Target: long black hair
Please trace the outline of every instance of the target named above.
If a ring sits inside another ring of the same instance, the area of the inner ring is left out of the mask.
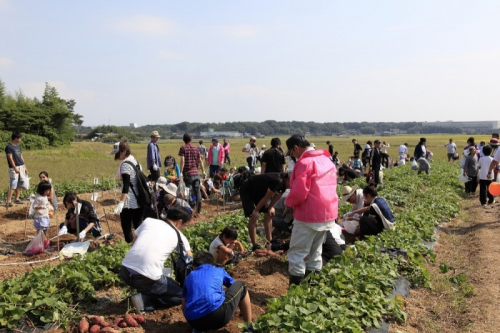
[[[51,189],[52,188],[50,183],[47,181],[43,181],[39,183],[37,189],[37,193],[43,196],[45,192],[46,191]]]

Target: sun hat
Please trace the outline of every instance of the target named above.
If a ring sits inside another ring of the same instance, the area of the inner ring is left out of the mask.
[[[159,177],[156,183],[157,185],[166,191],[168,191],[167,185],[167,181],[166,177],[160,176],[162,177]]]
[[[266,148],[266,145],[264,143],[261,148]]]
[[[355,192],[358,186],[356,185],[355,184],[352,188],[349,186],[344,186],[341,190],[341,195],[342,197],[338,205],[340,206],[346,202]]]
[[[175,197],[177,197],[177,187],[174,183],[170,183],[164,188],[167,193]]]
[[[153,137],[160,137],[159,132],[157,131],[152,131],[150,136]]]
[[[492,138],[491,138],[489,142],[489,145],[493,147],[498,147],[499,145],[500,144],[498,139]]]
[[[253,136],[249,139],[252,140],[256,141],[256,137],[254,136]]]
[[[110,153],[110,155],[115,155],[119,150],[119,146],[120,142],[116,142],[116,144],[115,142],[112,150]]]

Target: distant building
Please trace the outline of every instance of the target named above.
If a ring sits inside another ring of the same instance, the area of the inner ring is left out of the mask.
[[[139,127],[137,123],[130,123],[130,127],[134,128],[138,128]]]
[[[210,128],[209,127],[208,131],[204,131],[200,132],[200,136],[203,137],[218,137],[216,136],[223,137],[238,138],[242,138],[243,134],[239,132],[235,131],[214,131],[214,129]]]
[[[446,121],[442,122],[423,122],[421,127],[446,127],[459,128],[475,130],[494,130],[500,128],[500,121],[464,121],[460,122],[452,121]]]

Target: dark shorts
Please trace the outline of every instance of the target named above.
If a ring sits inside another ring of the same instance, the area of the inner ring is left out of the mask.
[[[360,231],[360,236],[375,235],[381,233],[384,229],[383,223],[377,221],[372,219],[367,216],[362,216],[360,219],[359,223]]]
[[[250,196],[244,189],[240,189],[240,197],[245,216],[247,218],[251,216],[259,201],[255,202]],[[264,207],[260,209],[260,213],[267,213],[268,211],[267,205],[264,206]]]
[[[452,154],[448,153],[447,155],[448,159],[449,160],[454,158],[454,153],[450,153]]]
[[[198,331],[202,331],[215,330],[224,327],[232,318],[241,302],[247,294],[247,290],[242,281],[235,281],[225,292],[225,301],[218,309],[209,314],[194,320],[188,320],[189,324]]]
[[[324,244],[323,242],[322,251],[322,259],[324,259],[326,263],[327,262],[331,260],[334,256],[339,255],[343,252],[343,250],[340,245],[336,242],[332,235],[330,231],[328,231],[326,235],[326,239]]]

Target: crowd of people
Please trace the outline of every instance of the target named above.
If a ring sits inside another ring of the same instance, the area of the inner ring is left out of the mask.
[[[224,139],[222,145],[215,136],[207,149],[201,140],[196,147],[188,133],[183,136],[184,145],[179,148],[177,161],[171,154],[162,161],[158,145],[159,133],[153,130],[147,149],[147,185],[143,180],[143,170],[126,142],[115,143],[111,153],[119,164],[115,177],[121,180],[121,194],[114,212],[119,215],[125,241],[133,244],[122,263],[120,274],[123,281],[139,292],[131,297],[138,313],[180,304],[187,320],[196,332],[224,327],[239,307],[251,331],[251,317],[250,296],[244,284],[231,278],[223,267],[230,263],[235,264],[249,253],[261,250],[282,251],[288,255],[289,286],[299,284],[309,274],[319,271],[330,260],[344,251],[347,243],[394,228],[396,222],[388,203],[378,195],[378,188],[384,184],[383,170],[393,167],[401,167],[411,161],[411,169],[428,174],[433,154],[427,148],[427,140],[421,137],[411,157],[406,143],[399,146],[395,158],[390,157],[389,143],[376,139],[367,141],[363,147],[353,138],[353,154],[342,164],[332,143],[327,140],[325,149],[320,149],[301,135],[293,135],[285,141],[286,152],[279,138],[271,138],[269,150],[263,145],[258,149],[255,136],[241,149],[246,155],[246,165],[236,168],[231,166],[229,139]],[[233,201],[240,201],[246,218],[251,248],[245,249],[239,239],[238,230],[229,225],[217,235],[206,250],[193,256],[189,242],[181,232],[184,226],[201,212],[202,201],[215,193]],[[484,207],[495,202],[487,188],[495,178],[500,160],[498,134],[494,133],[488,145],[483,142],[478,146],[472,137],[468,139],[460,162],[467,192],[474,196],[479,183],[480,201]],[[81,199],[74,193],[66,193],[63,202],[68,214],[59,227],[59,236],[70,232],[82,240],[91,235],[98,238],[102,232],[99,218],[92,203]],[[32,204],[35,229],[46,231],[50,225],[50,217],[57,208],[57,198],[46,171],[39,173],[40,182]],[[10,178],[8,205],[14,192],[18,203],[20,189],[28,174],[19,144],[23,135],[15,133],[6,149]],[[188,269],[181,280],[175,267],[175,281],[169,269],[164,269],[165,262],[176,249],[179,254],[179,259]],[[450,164],[459,159],[456,145],[451,138],[446,145]],[[257,224],[263,213],[265,243],[257,238]],[[348,182],[364,176],[368,184],[361,188]],[[339,207],[350,203],[350,212],[338,216]],[[343,184],[338,198],[337,184]],[[147,201],[148,187],[151,200]]]

